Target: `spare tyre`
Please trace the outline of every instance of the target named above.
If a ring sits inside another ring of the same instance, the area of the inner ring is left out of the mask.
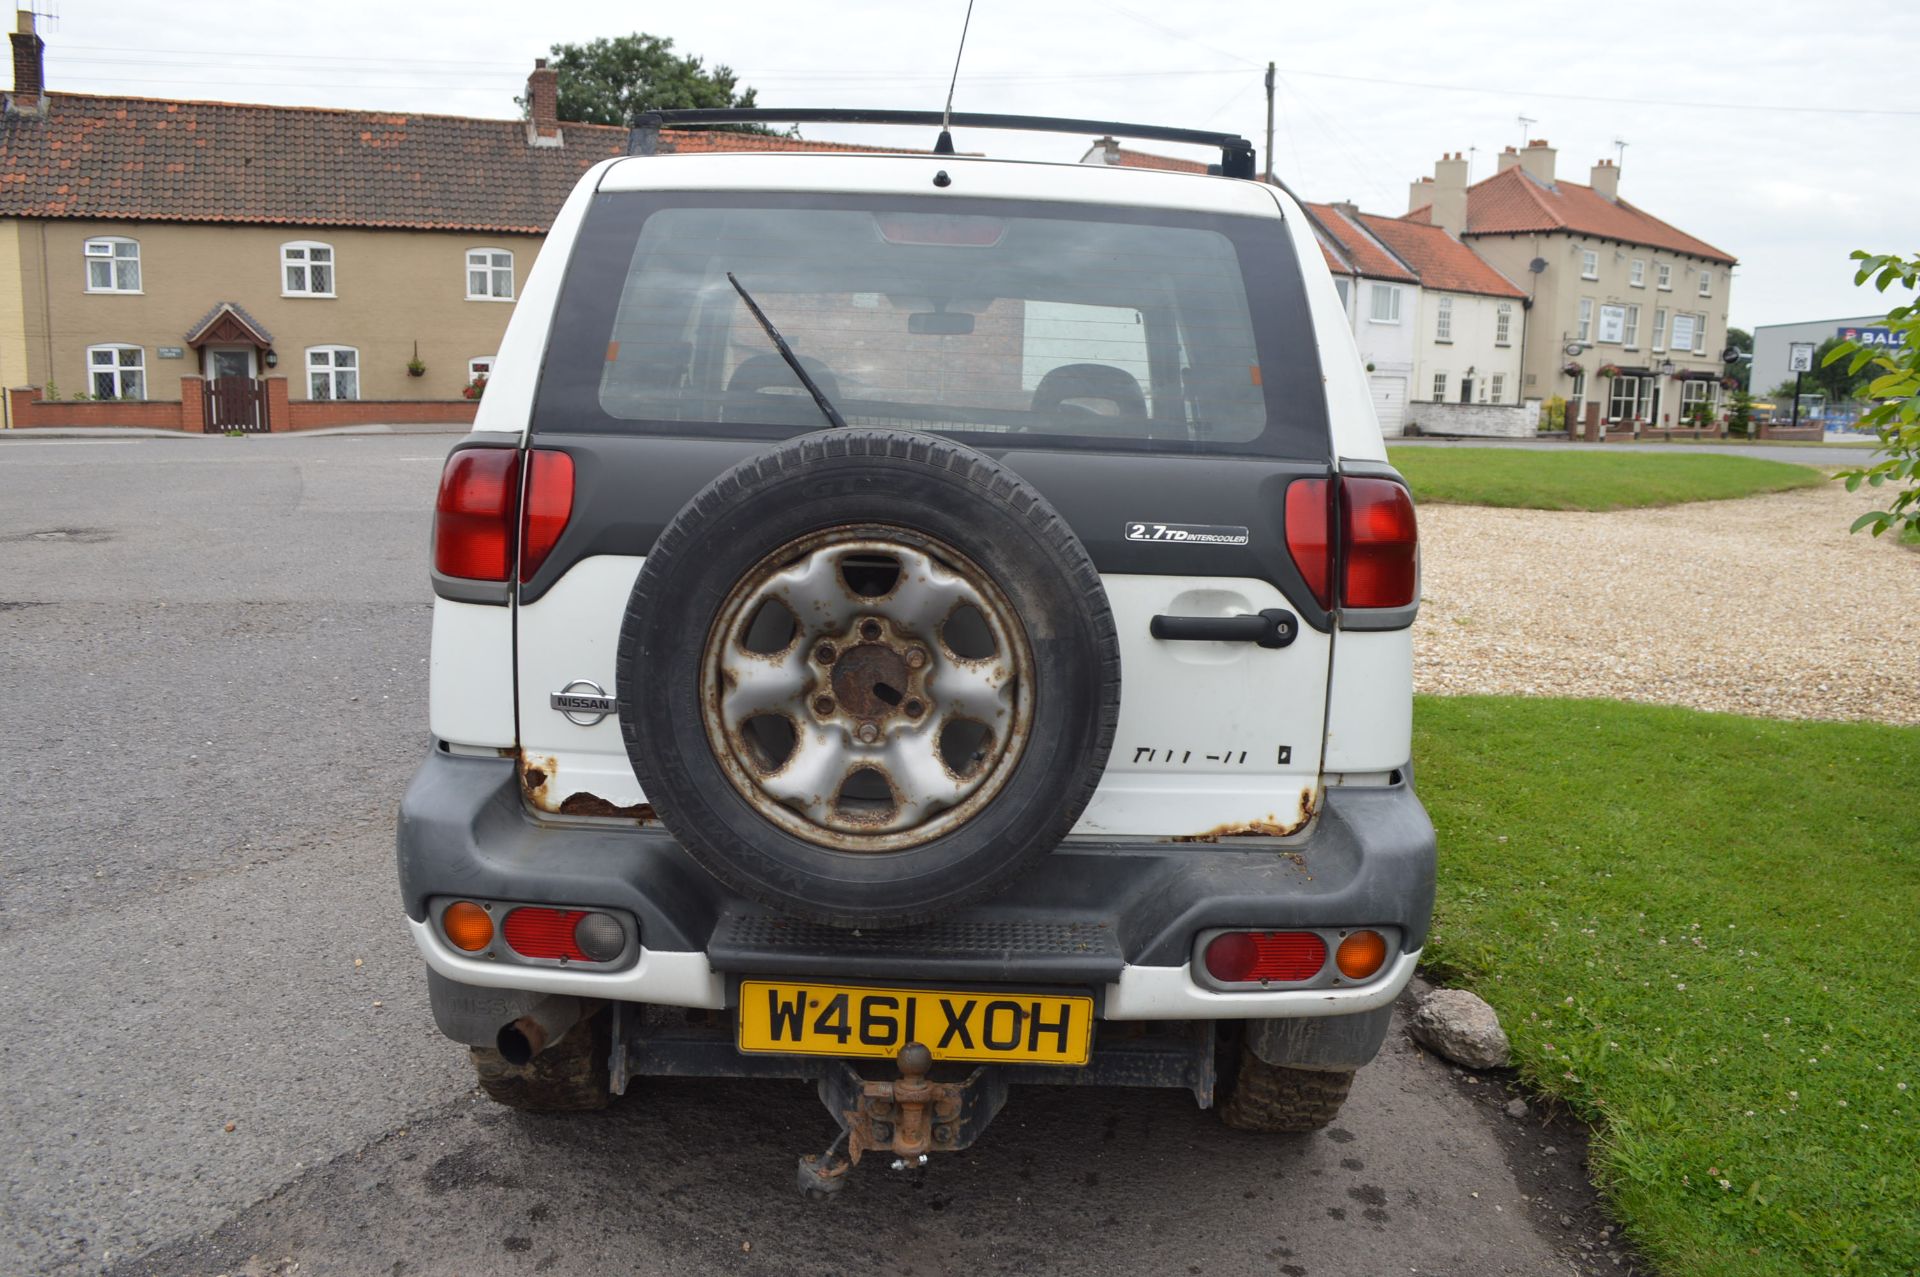
[[[1073,531],[1031,485],[989,457],[958,443],[907,431],[850,428],[816,432],[783,443],[731,469],[695,496],[663,530],[641,568],[622,624],[617,670],[619,715],[628,754],[648,800],[671,833],[720,881],[755,900],[806,919],[844,927],[905,926],[993,894],[1057,845],[1079,818],[1102,774],[1117,720],[1121,672],[1115,628],[1098,573]]]

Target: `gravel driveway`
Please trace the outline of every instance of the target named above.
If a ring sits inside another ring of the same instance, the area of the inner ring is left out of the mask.
[[[1846,531],[1852,520],[1876,503],[1835,485],[1783,494],[1618,513],[1553,512],[1438,505],[1422,506],[1423,606],[1416,629],[1416,686],[1421,692],[1611,697],[1773,717],[1851,719],[1920,725],[1920,551]]]

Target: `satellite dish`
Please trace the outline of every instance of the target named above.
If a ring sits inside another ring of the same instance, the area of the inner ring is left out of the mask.
[[[1535,257],[1529,264],[1529,270],[1533,273],[1538,274],[1544,272],[1547,268],[1548,264],[1545,258]]]

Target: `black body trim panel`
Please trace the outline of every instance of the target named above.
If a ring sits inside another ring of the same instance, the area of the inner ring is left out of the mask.
[[[1042,940],[1063,926],[1111,937],[1121,959],[1134,965],[1179,966],[1188,961],[1194,935],[1207,927],[1396,926],[1408,951],[1424,945],[1435,893],[1434,829],[1409,783],[1377,788],[1330,788],[1309,840],[1276,849],[1265,839],[1228,840],[1214,845],[1131,839],[1069,839],[1001,896],[952,914],[942,929],[1033,924]],[[396,844],[403,905],[410,918],[424,919],[429,897],[455,895],[546,904],[589,902],[636,916],[643,946],[658,951],[704,951],[733,935],[729,967],[767,972],[785,944],[743,941],[722,920],[765,913],[710,877],[663,827],[569,824],[538,819],[523,806],[513,760],[448,756],[435,750],[417,773],[401,804]],[[1005,959],[946,942],[915,947],[910,930],[887,942],[886,978],[911,981],[1007,980],[1011,972]],[[873,954],[836,952],[817,945],[807,975],[872,977]],[[1106,971],[1114,959],[1108,949],[1085,959]]]

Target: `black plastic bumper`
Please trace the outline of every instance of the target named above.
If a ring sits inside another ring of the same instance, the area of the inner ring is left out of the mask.
[[[457,757],[434,751],[419,770],[401,803],[397,839],[402,903],[410,919],[424,919],[429,898],[449,895],[621,909],[636,917],[646,949],[705,953],[716,971],[921,980],[1093,984],[1116,979],[1123,965],[1178,966],[1187,961],[1196,933],[1210,927],[1392,926],[1406,951],[1423,947],[1434,898],[1435,840],[1432,826],[1409,782],[1378,788],[1330,788],[1309,840],[1285,847],[1253,839],[1208,844],[1136,839],[1070,839],[1002,895],[927,926],[894,932],[845,932],[792,921],[738,896],[703,871],[664,828],[568,823],[541,818],[524,807],[512,759]]]

